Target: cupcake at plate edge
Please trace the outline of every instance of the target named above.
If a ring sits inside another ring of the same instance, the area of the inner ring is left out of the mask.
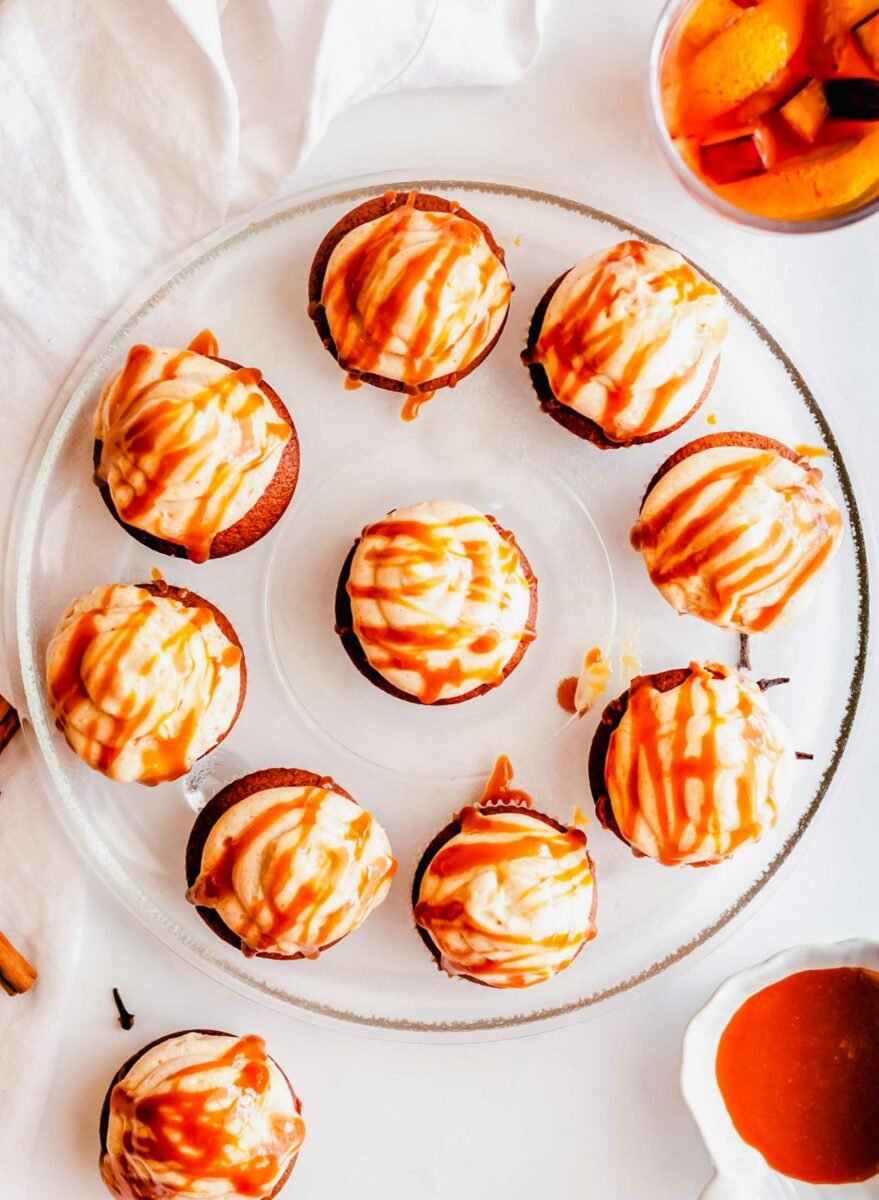
[[[758,633],[790,623],[807,609],[820,578],[839,548],[843,532],[842,513],[822,482],[822,471],[782,443],[748,431],[707,435],[682,447],[659,468],[648,486],[630,540],[643,557],[652,582],[675,610],[742,633]]]
[[[464,808],[430,843],[419,862],[413,883],[412,902],[417,930],[441,970],[469,981],[498,988],[524,988],[544,982],[568,967],[596,932],[595,918],[597,899],[593,863],[587,849],[585,832],[532,809],[529,796],[508,786],[513,773],[507,758],[501,757],[478,804]]]
[[[332,779],[296,769],[274,768],[254,772],[228,785],[209,801],[195,822],[186,850],[187,897],[214,932],[246,955],[278,959],[314,958],[358,928],[385,898],[397,866],[382,826]]]
[[[78,757],[113,780],[153,785],[178,778],[224,739],[238,718],[246,690],[246,668],[242,646],[230,622],[218,608],[193,592],[161,581],[137,584],[113,584],[95,588],[69,605],[47,647],[46,668],[48,695],[56,725]]]
[[[429,501],[390,511],[384,519],[366,527],[343,564],[336,595],[336,630],[353,664],[372,683],[397,698],[417,703],[437,705],[457,703],[479,696],[500,685],[518,665],[536,633],[537,581],[513,534],[501,528],[494,518],[458,501]]]
[[[282,1068],[266,1053],[263,1039],[252,1035],[241,1038],[211,1030],[192,1030],[167,1035],[145,1046],[121,1067],[108,1088],[100,1116],[100,1171],[106,1187],[117,1200],[162,1196],[168,1200],[192,1200],[204,1196],[221,1196],[228,1200],[270,1200],[278,1194],[292,1172],[305,1135],[300,1102]]]
[[[567,430],[605,450],[658,440],[679,427],[693,415],[711,390],[719,366],[719,352],[727,332],[724,300],[719,290],[675,251],[665,246],[630,240],[590,255],[552,283],[535,309],[523,357],[543,409]]]
[[[300,460],[298,440],[291,416],[275,391],[262,379],[261,372],[218,357],[214,337],[204,330],[186,350],[137,345],[130,349],[125,365],[105,385],[95,414],[94,479],[110,512],[129,534],[155,551],[200,562],[239,552],[264,537],[286,510],[297,484]]]
[[[326,348],[350,377],[389,390],[425,397],[443,387],[452,386],[479,365],[493,348],[505,323],[512,289],[504,263],[504,254],[487,226],[455,202],[422,193],[399,194],[392,191],[364,203],[341,219],[327,234],[316,252],[309,278],[309,313]]]
[[[791,789],[794,752],[790,733],[769,708],[765,694],[751,678],[722,664],[693,662],[688,667],[635,678],[626,692],[607,705],[593,739],[589,760],[589,779],[598,818],[640,857],[649,857],[664,865],[708,866],[729,857],[743,845],[757,841],[774,823]]]

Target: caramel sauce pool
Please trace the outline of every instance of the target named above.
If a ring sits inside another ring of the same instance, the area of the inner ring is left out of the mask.
[[[721,1036],[716,1059],[717,1081],[731,1119],[741,1137],[761,1153],[771,1167],[785,1175],[811,1183],[850,1183],[867,1180],[879,1172],[879,973],[859,968],[837,968],[798,972],[754,994],[736,1011]]]

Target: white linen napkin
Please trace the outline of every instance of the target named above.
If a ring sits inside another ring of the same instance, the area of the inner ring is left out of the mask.
[[[377,92],[445,85],[512,83],[524,72],[538,50],[543,0],[137,0],[2,0],[0,14],[0,345],[4,387],[0,410],[0,517],[7,534],[21,468],[51,402],[84,348],[143,276],[227,219],[282,190],[338,112]],[[75,963],[83,888],[82,869],[38,791],[36,772],[20,739],[0,757],[0,849],[7,846],[0,883],[0,929],[19,939],[39,970],[37,986],[24,997],[0,997],[0,1160],[4,1200],[18,1200],[51,1072],[63,1005]],[[10,696],[13,645],[0,660],[0,693]],[[13,1084],[26,1076],[32,1085],[23,1090]]]

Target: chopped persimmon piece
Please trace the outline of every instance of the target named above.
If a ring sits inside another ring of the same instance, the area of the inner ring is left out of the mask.
[[[741,180],[765,171],[766,167],[755,133],[751,133],[747,135],[709,144],[704,144],[701,148],[701,160],[703,173],[715,184],[726,184]]]
[[[715,37],[728,25],[742,16],[742,9],[735,0],[704,0],[696,8],[686,27],[686,41],[689,49],[694,52],[699,50]]]
[[[771,82],[775,75],[786,67],[802,40],[805,21],[805,10],[802,0],[766,0],[756,7],[743,10],[738,18],[725,28],[696,54],[691,64],[689,82],[689,111],[694,122],[709,122],[731,110]]]
[[[879,192],[879,129],[859,139],[852,139],[802,158],[789,160],[764,173],[719,187],[718,195],[734,205],[755,214],[772,218],[798,220],[814,218],[855,206]]]
[[[818,22],[820,45],[820,57],[825,70],[839,70],[846,47],[848,36],[855,26],[871,17],[877,10],[877,0],[820,0]]]
[[[879,11],[857,27],[854,32],[856,40],[872,67],[879,73]]]
[[[829,115],[830,111],[822,82],[813,78],[808,81],[792,98],[779,109],[779,114],[793,131],[805,142],[812,144]]]

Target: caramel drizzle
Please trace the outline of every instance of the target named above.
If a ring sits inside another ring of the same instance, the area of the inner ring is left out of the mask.
[[[519,899],[553,904],[592,884],[591,864],[585,849],[587,836],[580,829],[559,830],[527,814],[497,813],[468,806],[459,815],[460,832],[441,848],[426,869],[415,910],[415,923],[428,932],[440,951],[446,970],[476,978],[503,975],[505,987],[524,987],[537,983],[568,966],[583,943],[596,935],[591,922],[583,929],[553,932],[542,937],[516,934],[507,929],[499,929],[494,921],[484,924],[474,912],[471,902],[474,879],[486,873],[495,876],[493,887],[500,893],[507,889],[509,873],[525,858],[541,866],[540,875]],[[420,899],[431,886],[431,881],[439,881],[444,898],[436,904]],[[467,948],[466,958],[457,958],[446,949],[462,940]],[[551,899],[541,901],[541,893],[550,888]]]
[[[415,386],[437,376],[436,365],[456,343],[463,343],[462,367],[479,352],[498,313],[507,308],[511,287],[506,279],[496,302],[486,304],[493,277],[504,268],[486,244],[479,226],[452,213],[418,211],[412,198],[375,221],[370,234],[325,276],[322,303],[330,321],[340,365],[358,373],[374,371],[385,352],[399,353],[390,347],[400,339],[399,326],[404,316],[413,315],[414,329],[402,358],[402,381]],[[440,316],[444,293],[459,263],[482,252],[477,281],[469,292],[457,296],[455,318],[444,323]],[[480,314],[458,338],[454,335],[461,313]],[[421,245],[409,250],[405,242],[413,229]],[[422,222],[427,216],[433,229],[433,236],[425,236]],[[416,292],[418,308],[413,314]]]
[[[255,420],[269,402],[259,388],[262,373],[254,368],[234,368],[189,398],[155,395],[158,382],[175,379],[191,353],[217,353],[216,339],[205,329],[192,342],[189,350],[174,354],[163,367],[159,380],[145,378],[154,351],[144,344],[131,348],[125,366],[111,385],[100,470],[106,479],[113,464],[129,462],[135,467],[134,479],[124,476],[133,493],[125,503],[113,498],[122,521],[141,528],[160,503],[170,484],[190,484],[209,466],[215,455],[213,423],[208,419],[212,412],[225,411],[234,418],[240,441],[230,457],[215,465],[209,487],[195,502],[181,534],[161,533],[162,538],[184,546],[191,561],[204,562],[209,558],[213,538],[223,529],[226,517],[250,477],[290,441],[291,426],[276,418],[266,421],[264,443],[260,448]],[[241,385],[248,391],[233,410],[229,402]]]
[[[757,615],[747,620],[747,628],[754,633],[767,629],[777,620],[789,602],[820,570],[831,554],[842,525],[841,513],[825,503],[818,490],[822,476],[820,470],[802,464],[804,480],[784,489],[782,515],[775,517],[762,544],[734,553],[737,543],[747,537],[752,527],[749,521],[730,526],[729,512],[779,456],[768,450],[722,464],[700,477],[635,526],[632,532],[632,545],[650,555],[648,568],[651,580],[659,588],[695,577],[700,579],[705,596],[699,615],[711,622],[745,624],[743,613],[747,607],[759,607]],[[779,597],[773,602],[760,602],[761,594],[786,581]],[[709,488],[715,488],[714,499],[700,516],[695,512]]]
[[[617,431],[629,436],[650,432],[657,426],[677,394],[694,379],[702,363],[702,352],[690,367],[653,389],[650,404],[638,428],[619,431],[618,419],[637,394],[639,381],[651,359],[670,339],[674,326],[670,326],[655,342],[638,347],[631,355],[615,380],[606,373],[608,361],[621,350],[631,330],[631,313],[624,311],[613,321],[609,320],[610,311],[622,290],[614,272],[605,269],[610,265],[630,260],[639,268],[646,266],[649,247],[641,241],[625,241],[608,250],[595,276],[571,302],[570,307],[554,325],[542,331],[533,352],[524,356],[525,360],[545,363],[554,359],[562,373],[560,377],[553,376],[553,389],[560,401],[564,403],[564,395],[594,377],[600,377],[605,390],[604,406],[595,421],[612,437]],[[716,294],[716,289],[685,264],[646,280],[654,293],[669,287],[674,288],[681,306],[694,302],[704,296]],[[595,328],[600,318],[607,322],[605,329]]]
[[[457,538],[449,531],[475,523],[469,515],[438,524],[409,519],[397,519],[393,515],[365,529],[362,541],[374,542],[364,552],[376,582],[366,586],[348,581],[346,587],[352,602],[366,599],[389,605],[399,605],[424,616],[425,622],[403,627],[381,624],[366,624],[358,620],[352,603],[353,628],[371,664],[382,673],[407,672],[417,675],[421,682],[420,699],[427,704],[437,701],[446,685],[458,688],[467,681],[475,685],[499,683],[509,658],[490,658],[508,636],[499,629],[462,622],[452,626],[438,623],[418,599],[434,590],[444,567],[458,561],[461,578],[469,565],[465,602],[492,603],[501,611],[509,602],[509,582],[521,568],[517,548],[501,537],[496,545],[483,535]],[[485,667],[466,666],[455,656],[444,666],[431,665],[432,655],[464,651],[486,658]],[[384,570],[399,569],[404,581],[397,587],[378,582]],[[416,577],[410,569],[418,564],[434,565],[438,572],[427,577]],[[496,558],[502,585],[496,588],[491,581]],[[530,626],[521,633],[519,640],[531,640],[537,635]]]
[[[729,673],[724,667],[691,663],[689,678],[677,688],[671,744],[662,744],[660,721],[650,676],[636,679],[630,689],[625,719],[631,727],[632,754],[621,792],[613,783],[621,777],[617,764],[617,730],[611,736],[604,773],[615,817],[625,840],[633,841],[639,817],[643,815],[641,776],[646,773],[655,806],[655,822],[650,822],[658,844],[656,859],[665,865],[676,865],[698,849],[707,859],[728,857],[746,842],[758,839],[763,829],[758,800],[758,759],[769,750],[765,726],[746,688],[740,687],[735,712],[719,716],[717,691],[710,686],[711,680],[726,678]],[[726,771],[718,752],[718,731],[737,716],[743,721],[742,735],[747,753],[736,780],[738,823],[734,828],[722,828],[715,802],[715,790]],[[696,726],[703,729],[694,753],[687,750],[693,732],[690,719],[698,715],[694,700],[697,687],[705,699],[706,711],[699,710]],[[765,797],[775,822],[776,806],[770,790]],[[693,783],[697,785],[702,800],[696,811]],[[700,851],[707,844],[713,847],[714,853]]]
[[[214,1060],[196,1062],[172,1072],[159,1091],[139,1099],[127,1089],[124,1080],[114,1086],[110,1101],[111,1117],[123,1122],[122,1151],[118,1155],[107,1153],[101,1163],[103,1179],[113,1194],[125,1200],[159,1200],[189,1190],[193,1181],[221,1180],[242,1196],[264,1196],[283,1172],[286,1162],[297,1152],[304,1138],[304,1124],[298,1112],[292,1115],[271,1114],[269,1118],[270,1139],[250,1151],[250,1157],[236,1165],[232,1160],[241,1153],[240,1130],[251,1122],[253,1113],[267,1098],[272,1077],[263,1039],[251,1035],[240,1039]],[[237,1067],[238,1072],[232,1085],[223,1083],[192,1091],[185,1085],[189,1077]],[[141,1170],[128,1174],[127,1163],[132,1159],[157,1165],[162,1174],[178,1174],[183,1180],[178,1186],[163,1178],[144,1178]]]
[[[57,724],[75,750],[69,731],[74,730],[89,743],[88,762],[107,775],[125,748],[143,738],[154,738],[157,745],[140,747],[142,757],[141,782],[158,782],[177,778],[187,772],[191,765],[190,747],[197,732],[201,710],[180,711],[179,697],[175,691],[170,708],[161,707],[163,696],[156,691],[139,708],[136,693],[132,693],[120,716],[102,708],[114,688],[124,659],[143,636],[149,637],[148,622],[161,603],[144,591],[144,598],[108,642],[99,669],[93,671],[89,691],[82,678],[83,660],[93,641],[102,633],[98,611],[82,612],[67,635],[66,653],[48,681],[50,698]],[[176,672],[182,680],[192,672],[192,644],[202,636],[202,629],[214,619],[207,608],[184,609],[189,615],[188,620],[162,640],[141,667],[141,674],[148,675],[163,655],[171,656]],[[210,672],[206,710],[210,705],[223,669],[240,666],[242,655],[239,647],[229,644],[218,662],[206,654],[205,658]],[[112,596],[107,596],[108,606],[112,609]]]
[[[236,898],[248,915],[242,927],[234,930],[241,938],[245,955],[274,950],[295,930],[300,951],[312,958],[368,915],[383,888],[396,872],[396,860],[384,855],[360,869],[361,877],[356,898],[339,903],[335,899],[347,874],[363,863],[374,820],[364,809],[351,821],[339,845],[327,854],[320,873],[312,875],[298,887],[289,899],[281,900],[294,878],[298,861],[311,852],[309,846],[327,793],[322,787],[308,786],[295,798],[276,802],[263,810],[237,835],[226,839],[217,862],[200,874],[189,894],[191,902],[218,910],[229,898]],[[276,823],[283,825],[278,836],[290,842],[282,852],[272,855],[273,839],[260,847],[262,897],[249,911],[237,890],[235,880],[236,869],[253,854],[255,845],[268,834]],[[294,830],[285,824],[285,819],[297,811],[302,814]]]
[[[531,795],[523,790],[510,787],[514,774],[513,768],[509,758],[505,755],[500,755],[496,761],[491,774],[488,779],[479,802],[480,806],[493,804],[516,805],[529,809],[533,803]]]

